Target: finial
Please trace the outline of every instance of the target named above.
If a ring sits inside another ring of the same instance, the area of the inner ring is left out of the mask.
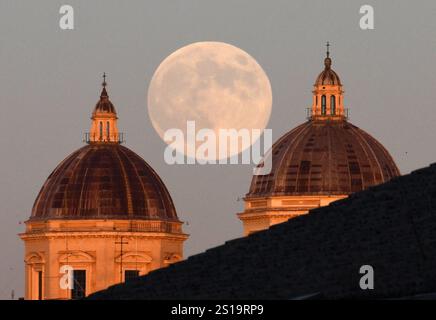
[[[103,88],[101,93],[100,98],[108,97],[108,95],[106,89],[106,84],[107,86],[106,79],[106,74],[104,71],[103,76],[103,80],[102,84]]]
[[[324,60],[325,69],[330,69],[331,65],[331,58],[329,56],[330,52],[329,51],[330,44],[327,40],[326,47],[327,49],[326,54],[326,58]]]
[[[107,83],[106,82],[106,74],[104,71],[103,76],[103,81],[102,86],[105,87],[106,87]]]

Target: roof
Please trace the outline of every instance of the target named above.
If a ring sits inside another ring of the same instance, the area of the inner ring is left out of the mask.
[[[156,172],[139,156],[129,149],[118,144],[102,143],[93,143],[77,150],[60,163],[56,169],[52,172],[42,187],[33,207],[31,219],[86,219],[103,218],[126,219],[149,219],[178,220],[175,208],[170,195],[164,184]]]
[[[387,181],[399,175],[400,173],[394,161],[386,149],[374,138],[363,130],[346,121],[307,121],[284,135],[272,147],[272,169],[269,175],[254,175],[251,184],[247,197],[253,197],[279,195],[320,194],[350,194]]]
[[[116,114],[116,110],[114,106],[110,100],[105,86],[104,85],[101,93],[100,98],[95,107],[94,110],[93,114],[102,112],[105,113],[112,113]]]
[[[339,298],[391,298],[417,295],[421,293],[436,292],[436,186],[436,163],[431,166],[352,195],[328,206],[315,209],[304,215],[243,238],[233,240],[163,269],[156,270],[129,283],[116,285],[91,295],[90,299],[290,299],[315,295],[320,298],[332,299]],[[362,276],[359,272],[363,265],[372,265],[375,275],[374,290],[362,290],[358,284]]]
[[[328,57],[324,59],[325,68],[318,76],[316,80],[314,85],[316,86],[325,85],[337,85],[341,86],[341,82],[339,77],[337,73],[331,69],[331,58]]]

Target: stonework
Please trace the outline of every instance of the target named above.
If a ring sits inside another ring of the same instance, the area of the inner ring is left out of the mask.
[[[307,213],[312,209],[327,205],[334,201],[347,197],[347,195],[311,195],[313,196],[307,195],[283,196],[257,197],[254,200],[246,199],[244,212],[238,214],[239,219],[243,222],[244,232],[244,236],[246,236],[261,230],[267,229],[273,225],[284,222],[288,220]]]
[[[127,270],[138,270],[140,275],[144,275],[153,270],[164,267],[183,258],[183,243],[188,237],[182,233],[181,223],[166,224],[160,221],[122,220],[49,220],[33,222],[29,220],[26,224],[26,232],[20,235],[25,242],[26,284],[25,299],[71,299],[71,290],[61,288],[60,283],[64,274],[61,270],[62,266],[70,266],[76,270],[86,270],[86,278],[85,295],[104,289],[111,285],[125,281],[125,274]],[[39,297],[38,271],[41,271],[43,276],[42,289],[42,297]]]
[[[306,296],[323,299],[352,298],[394,298],[436,292],[436,164],[409,174],[395,178],[388,182],[351,195],[345,199],[334,202],[327,206],[312,210],[307,214],[245,237],[233,240],[164,269],[157,270],[128,284],[117,285],[89,296],[93,299],[292,299]],[[362,265],[371,265],[374,270],[374,290],[361,290],[359,283],[362,276],[359,272]]]

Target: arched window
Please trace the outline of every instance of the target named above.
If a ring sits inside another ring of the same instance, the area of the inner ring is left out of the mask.
[[[99,124],[99,128],[100,138],[98,139],[102,140],[103,138],[103,124],[100,120]]]
[[[324,95],[322,95],[321,100],[321,113],[322,115],[326,115],[326,96]]]
[[[110,123],[108,120],[106,124],[106,129],[107,139],[110,140]]]
[[[335,115],[336,113],[336,99],[334,95],[333,95],[329,98],[331,99],[330,103],[330,107],[331,115]]]

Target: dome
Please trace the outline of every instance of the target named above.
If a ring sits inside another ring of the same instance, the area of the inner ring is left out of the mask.
[[[331,69],[331,59],[328,57],[324,59],[325,69],[320,73],[316,79],[315,84],[315,86],[326,85],[337,85],[341,86],[341,82],[339,77],[337,73]]]
[[[97,103],[94,109],[94,114],[99,112],[108,113],[112,113],[116,114],[116,111],[114,106],[110,100],[105,87],[102,90],[100,97],[100,99]]]
[[[282,195],[349,194],[385,182],[400,174],[394,161],[385,148],[373,137],[361,129],[346,121],[321,121],[311,120],[297,127],[286,134],[275,143],[272,149],[272,170],[270,174],[253,176],[249,192],[246,198],[263,196]]]
[[[34,204],[31,219],[104,219],[108,218],[117,219],[153,219],[178,221],[175,208],[169,193],[162,181],[153,169],[139,156],[128,148],[116,143],[92,143],[81,148],[70,155],[58,165],[45,182]]]

